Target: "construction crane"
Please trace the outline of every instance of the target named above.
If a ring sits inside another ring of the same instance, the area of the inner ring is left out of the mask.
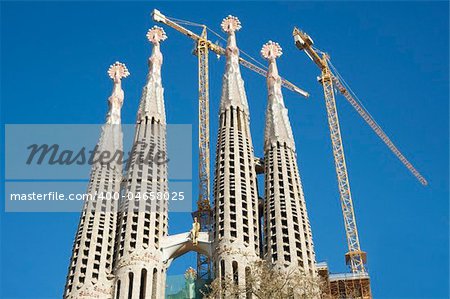
[[[197,203],[198,210],[192,214],[199,219],[202,231],[212,231],[212,210],[210,204],[210,161],[209,116],[209,82],[208,59],[209,50],[220,56],[226,53],[225,49],[207,39],[207,34],[208,30],[219,36],[205,25],[195,23],[168,17],[164,15],[159,11],[155,9],[152,13],[152,17],[154,21],[162,23],[174,29],[192,39],[196,44],[194,52],[198,59],[199,109],[199,195]],[[211,263],[208,257],[198,253],[197,260],[197,268],[198,278],[207,280],[211,278]],[[240,64],[249,69],[265,77],[268,73],[263,67],[259,67],[243,58],[239,58]],[[282,78],[282,85],[290,90],[295,92],[307,98],[310,94],[286,80]],[[202,31],[200,35],[193,32],[181,25],[188,25],[200,27]]]
[[[339,91],[350,103],[365,121],[406,167],[423,185],[427,185],[427,181],[412,165],[398,149],[362,105],[331,63],[329,56],[325,53],[313,47],[313,41],[308,35],[295,27],[293,33],[295,44],[299,50],[304,50],[309,57],[321,69],[321,76],[319,80],[323,87],[329,126],[335,163],[343,215],[349,251],[346,254],[346,263],[350,266],[352,273],[366,273],[365,265],[366,261],[366,253],[360,249],[360,246],[350,187],[345,158],[337,111],[334,92],[334,85]]]

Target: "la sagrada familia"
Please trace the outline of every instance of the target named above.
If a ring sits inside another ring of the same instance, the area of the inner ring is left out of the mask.
[[[260,214],[254,151],[250,129],[249,108],[239,63],[239,50],[236,43],[236,33],[242,26],[237,18],[229,16],[220,24],[228,36],[226,51],[226,61],[219,112],[219,122],[214,175],[214,197],[213,232],[198,232],[195,225],[193,231],[175,235],[168,235],[168,206],[165,200],[130,200],[121,196],[115,200],[90,200],[85,203],[74,242],[64,294],[64,298],[111,298],[123,299],[164,298],[167,269],[174,258],[193,250],[208,255],[212,261],[214,277],[233,277],[236,284],[244,286],[252,262],[263,259],[280,269],[288,271],[294,268],[314,277],[317,272],[312,235],[296,158],[296,149],[291,127],[281,91],[281,79],[278,73],[276,59],[282,54],[281,47],[276,43],[270,41],[264,45],[261,51],[263,57],[268,60],[267,88],[268,92],[264,139],[264,170],[265,178],[263,208]],[[166,125],[165,107],[161,74],[163,59],[160,47],[166,36],[163,29],[156,26],[149,30],[147,36],[153,47],[149,62],[149,70],[137,113],[134,142],[125,170],[119,161],[107,163],[96,162],[92,167],[87,194],[134,194],[150,192],[163,193],[168,191],[167,163],[141,163],[142,154],[150,145],[161,152],[166,152]],[[108,73],[114,83],[112,94],[109,98],[109,110],[98,145],[99,151],[123,152],[121,122],[121,109],[124,99],[121,80],[130,74],[124,64],[117,62],[110,67]]]

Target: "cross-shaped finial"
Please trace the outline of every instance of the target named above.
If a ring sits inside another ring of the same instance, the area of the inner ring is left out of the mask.
[[[277,43],[272,41],[270,41],[263,45],[261,52],[262,57],[268,60],[275,59],[281,56],[282,54],[282,50],[281,46]]]
[[[119,80],[123,78],[125,78],[130,75],[130,74],[125,64],[117,61],[109,67],[108,72],[109,77],[114,80]]]
[[[148,30],[147,35],[146,35],[149,41],[153,44],[157,44],[166,39],[167,39],[167,36],[163,28],[162,28],[158,26],[155,26]]]
[[[230,15],[223,19],[223,20],[221,24],[221,27],[223,31],[227,33],[231,33],[239,30],[240,28],[241,30],[241,23],[238,18]]]

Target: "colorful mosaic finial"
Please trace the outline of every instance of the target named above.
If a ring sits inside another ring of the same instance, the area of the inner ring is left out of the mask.
[[[125,64],[117,61],[109,67],[108,72],[109,77],[114,80],[119,80],[123,78],[125,78],[130,75],[130,74]]]
[[[272,41],[270,41],[263,45],[261,52],[262,57],[268,60],[275,59],[281,56],[282,54],[282,50],[281,46],[277,43]]]
[[[155,26],[148,30],[147,35],[146,35],[148,39],[152,44],[156,44],[167,39],[167,36],[163,28],[158,26]]]
[[[241,23],[238,18],[230,15],[223,19],[223,20],[221,24],[221,27],[223,31],[227,33],[231,33],[237,31],[241,29]]]

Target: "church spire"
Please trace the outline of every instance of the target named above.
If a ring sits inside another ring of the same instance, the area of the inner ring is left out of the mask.
[[[249,113],[247,100],[244,87],[244,83],[241,76],[239,62],[239,50],[237,46],[235,32],[241,29],[241,24],[238,18],[230,15],[224,19],[221,24],[222,30],[228,34],[228,37],[226,51],[226,66],[223,78],[222,94],[220,107],[220,111],[223,112],[231,106],[238,108],[248,115]]]
[[[278,43],[270,41],[262,47],[261,55],[270,62],[267,76],[268,100],[266,115],[265,137],[264,142],[265,186],[264,231],[264,255],[265,259],[281,269],[299,270],[309,275],[315,276],[315,257],[311,229],[308,218],[305,200],[296,158],[294,139],[288,116],[288,112],[284,105],[281,89],[281,79],[278,73],[276,59],[282,55],[282,50]]]
[[[168,201],[160,197],[168,194],[168,163],[160,163],[148,158],[156,152],[163,157],[167,157],[166,136],[166,125],[163,88],[161,82],[161,68],[163,59],[160,49],[160,42],[167,38],[163,29],[155,26],[148,31],[147,38],[154,45],[149,62],[149,69],[139,108],[133,144],[128,161],[127,172],[122,188],[123,194],[128,195],[120,202],[117,227],[118,231],[115,254],[115,298],[119,299],[138,298],[164,298],[167,263],[165,265],[161,244],[168,234]]]
[[[109,109],[106,118],[106,122],[102,129],[101,135],[98,144],[98,150],[101,152],[109,152],[114,154],[117,149],[123,150],[123,141],[121,123],[121,110],[124,99],[124,92],[122,89],[121,84],[122,78],[127,78],[130,74],[125,64],[117,61],[109,67],[107,74],[113,81],[113,88],[110,96],[108,99],[108,103]],[[118,173],[122,174],[122,161],[114,161],[109,162],[108,166],[115,169]],[[96,164],[100,163],[99,159]]]
[[[271,41],[262,46],[261,55],[269,61],[269,67],[267,75],[268,99],[268,103],[266,113],[265,138],[264,145],[265,149],[278,142],[286,145],[295,151],[295,144],[288,116],[288,111],[285,106],[281,89],[281,78],[278,73],[276,59],[282,55],[282,50],[279,44]]]
[[[120,187],[122,179],[122,161],[117,158],[104,163],[99,157],[108,152],[111,157],[123,151],[123,147],[121,123],[121,109],[124,99],[124,92],[121,87],[121,79],[130,75],[124,63],[116,62],[108,69],[108,75],[114,82],[112,93],[108,99],[109,109],[106,119],[106,123],[103,127],[99,141],[95,162],[92,167],[87,193],[89,200],[85,201],[74,243],[64,295],[64,299],[91,298],[99,298],[112,299],[114,286],[112,277],[113,269],[114,239],[115,240],[118,203],[114,194],[120,194]],[[108,194],[113,197],[108,200]]]
[[[213,259],[215,267],[216,277],[234,277],[236,285],[242,290],[251,282],[245,276],[252,262],[258,260],[260,251],[258,202],[257,179],[255,168],[255,158],[250,129],[249,113],[244,85],[239,68],[239,51],[236,45],[235,32],[241,27],[238,19],[229,15],[221,24],[223,30],[228,33],[228,43],[226,51],[227,58],[225,72],[223,76],[222,96],[220,106],[214,181],[214,252]],[[228,298],[228,294],[222,294]]]
[[[143,89],[140,105],[137,118],[137,122],[139,123],[146,118],[149,119],[154,119],[154,121],[166,124],[163,93],[164,91],[161,80],[161,68],[163,61],[163,56],[160,50],[160,43],[168,38],[162,27],[155,26],[148,30],[147,36],[148,40],[152,43],[153,47],[152,52],[148,62],[149,68],[146,84]]]

